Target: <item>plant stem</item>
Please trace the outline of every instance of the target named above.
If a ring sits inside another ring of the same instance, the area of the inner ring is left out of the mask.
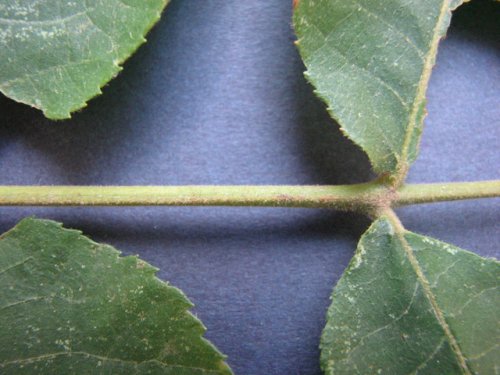
[[[381,190],[380,186],[373,183],[365,184],[330,186],[0,186],[0,205],[36,205],[59,206],[251,206],[274,207],[307,207],[316,208],[327,207],[346,210],[353,210]]]
[[[403,185],[398,191],[398,196],[394,201],[394,206],[399,206],[446,201],[463,200],[468,199],[487,198],[500,197],[500,180],[495,180],[491,181],[462,182],[452,183],[409,184]]]
[[[424,184],[405,185],[396,192],[376,180],[368,183],[349,185],[325,186],[0,186],[0,206],[245,206],[278,207],[331,208],[340,210],[365,211],[376,208],[424,203],[440,201],[494,197],[500,196],[500,181],[468,182],[464,183]]]

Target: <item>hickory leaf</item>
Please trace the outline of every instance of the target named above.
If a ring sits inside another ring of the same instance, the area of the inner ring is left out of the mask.
[[[498,372],[500,324],[498,320],[500,264],[442,242],[406,231],[392,210],[400,204],[490,196],[496,181],[475,184],[476,194],[458,183],[448,195],[433,194],[444,187],[402,186],[409,167],[416,157],[425,114],[425,94],[440,40],[446,34],[452,11],[466,0],[295,0],[294,23],[307,77],[345,133],[366,152],[379,178],[364,184],[319,187],[287,186],[126,186],[104,187],[1,186],[0,201],[7,205],[239,205],[337,208],[362,212],[376,220],[361,239],[354,257],[334,290],[321,341],[321,366],[327,374],[490,374]],[[200,375],[232,374],[221,353],[202,337],[205,327],[188,311],[192,306],[182,292],[157,279],[154,268],[135,257],[123,257],[110,246],[97,244],[74,230],[63,229],[59,223],[28,218],[0,238],[0,374],[149,374]],[[121,69],[120,65],[145,41],[144,36],[157,20],[169,0],[2,0],[0,4],[0,91],[14,99],[41,109],[48,118],[61,119],[82,107]],[[386,174],[396,183],[388,188]]]
[[[495,374],[495,362],[500,356],[498,341],[500,326],[498,319],[500,304],[498,293],[500,274],[500,264],[495,260],[482,258],[474,254],[442,242],[406,231],[383,217],[371,225],[361,239],[353,259],[334,290],[321,343],[321,365],[327,374],[374,374],[378,373],[399,374]]]
[[[74,230],[63,229],[57,222],[27,218],[0,238],[0,374],[83,374],[87,373],[126,374],[177,374],[182,375],[231,374],[221,354],[207,341],[201,337],[205,328],[188,310],[192,305],[180,290],[170,286],[155,277],[156,269],[134,256],[122,257],[112,247],[95,243]]]
[[[70,113],[85,106],[88,100],[101,93],[101,88],[121,71],[120,65],[145,41],[144,36],[157,21],[168,0],[93,0],[77,1],[55,0],[38,1],[28,0],[2,0],[0,7],[0,91],[10,98],[42,110],[46,117],[53,119],[70,118]]]
[[[397,0],[358,0],[354,1],[336,0],[301,0],[296,2],[294,22],[300,52],[307,68],[305,75],[315,88],[316,92],[326,103],[331,116],[339,123],[343,132],[367,153],[375,171],[380,174],[387,173],[398,176],[399,180],[403,179],[409,165],[416,158],[425,112],[425,95],[432,68],[434,64],[439,41],[445,34],[451,18],[451,11],[463,2],[459,0],[421,0],[417,1]]]

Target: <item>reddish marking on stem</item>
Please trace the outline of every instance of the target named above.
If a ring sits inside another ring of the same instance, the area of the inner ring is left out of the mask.
[[[295,10],[299,3],[299,0],[293,0],[293,9]]]

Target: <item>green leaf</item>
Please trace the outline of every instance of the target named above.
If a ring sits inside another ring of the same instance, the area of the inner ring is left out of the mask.
[[[95,243],[74,230],[64,229],[56,222],[32,219],[25,219],[0,239],[0,373],[5,374],[111,374],[226,374],[231,373],[222,356],[210,343],[201,337],[205,329],[201,323],[187,311],[192,305],[181,291],[164,283],[155,277],[156,269],[133,256],[120,257],[119,252],[109,246]]]
[[[353,1],[337,0],[299,0],[294,15],[294,22],[300,52],[307,68],[306,76],[313,85],[318,96],[324,100],[332,117],[337,120],[345,134],[364,149],[377,173],[399,174],[398,178],[402,180],[411,162],[416,159],[425,111],[425,93],[437,52],[439,40],[444,36],[449,25],[452,10],[461,4],[463,0],[357,0]]]
[[[500,273],[500,264],[495,260],[482,258],[474,254],[439,241],[402,230],[385,218],[375,222],[360,240],[355,256],[334,290],[321,343],[321,364],[327,374],[451,374],[462,373],[493,374],[498,372],[494,362],[500,357],[498,338],[500,334],[498,289]]]
[[[168,0],[92,0],[78,1],[56,0],[35,1],[31,0],[2,0],[0,7],[0,91],[10,98],[42,110],[47,117],[53,119],[69,118],[71,112],[85,107],[88,100],[101,93],[100,88],[117,75],[121,69],[120,65],[145,41],[144,36],[157,21]]]

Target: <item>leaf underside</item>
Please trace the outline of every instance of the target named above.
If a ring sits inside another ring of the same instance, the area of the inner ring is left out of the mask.
[[[334,290],[321,343],[321,365],[327,374],[449,374],[462,373],[495,374],[497,370],[495,363],[500,357],[498,345],[500,334],[498,289],[500,274],[500,264],[495,260],[482,258],[474,254],[442,242],[406,231],[399,234],[389,220],[382,218],[373,224],[360,240],[355,256]],[[411,257],[416,260],[416,266],[423,275],[419,276]]]
[[[25,0],[2,0],[0,7],[0,91],[10,98],[42,110],[46,117],[53,119],[69,118],[71,112],[85,107],[88,100],[101,93],[101,88],[121,70],[120,65],[145,41],[144,36],[158,20],[168,0],[88,0],[82,1],[48,0],[41,1]]]
[[[375,171],[380,174],[385,173],[393,174],[406,173],[408,166],[416,157],[425,114],[425,93],[437,52],[438,41],[445,35],[451,18],[451,11],[461,4],[463,0],[357,0],[353,1],[337,0],[299,0],[294,13],[294,23],[300,52],[307,69],[305,75],[315,88],[316,94],[324,100],[332,117],[339,123],[343,132],[367,153]]]
[[[0,374],[78,374],[93,373],[146,374],[231,374],[221,354],[207,341],[201,337],[206,328],[187,310],[192,306],[182,292],[155,277],[156,269],[135,257],[119,257],[120,253],[111,247],[93,242],[76,231],[64,229],[58,223],[27,218],[0,238]]]

